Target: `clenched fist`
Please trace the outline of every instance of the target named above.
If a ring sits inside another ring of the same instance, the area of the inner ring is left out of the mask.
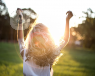
[[[20,19],[23,19],[23,14],[22,13],[23,11],[19,8],[18,7],[16,12]]]
[[[67,15],[66,19],[70,20],[73,15],[72,11],[67,11],[66,15],[67,13]]]

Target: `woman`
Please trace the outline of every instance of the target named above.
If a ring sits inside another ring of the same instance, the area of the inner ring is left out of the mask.
[[[25,41],[24,42],[23,31],[23,25],[22,21],[23,17],[22,10],[18,8],[17,11],[17,15],[19,15],[19,19],[18,26],[19,27],[18,34],[18,41],[19,43],[21,56],[23,57],[23,72],[24,76],[51,76],[49,75],[53,76],[53,69],[51,69],[52,64],[56,61],[56,59],[60,54],[60,50],[68,43],[69,39],[69,21],[70,19],[73,15],[71,11],[69,11],[65,14],[67,14],[66,20],[66,24],[64,38],[63,40],[66,41],[62,43],[62,41],[59,47],[56,46],[47,27],[41,23],[36,24],[30,31]]]

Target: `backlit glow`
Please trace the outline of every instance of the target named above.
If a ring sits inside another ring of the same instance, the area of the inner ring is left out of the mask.
[[[41,22],[48,27],[53,39],[54,39],[55,44],[58,46],[60,42],[59,43],[60,38],[64,35],[65,25],[65,19],[63,17],[62,21],[63,19],[63,23],[60,23],[61,20],[58,18],[59,19],[53,18],[51,19],[50,17],[48,17],[45,19],[44,20],[43,16],[39,16],[37,20],[37,23],[40,23]],[[47,14],[48,16],[49,16],[49,14]],[[50,19],[49,19],[49,18],[50,18]]]
[[[60,39],[63,35],[63,33],[59,33],[56,27],[55,31],[54,28],[51,27],[49,30],[52,36],[52,38],[53,38],[56,45],[59,46],[60,40],[59,42]]]

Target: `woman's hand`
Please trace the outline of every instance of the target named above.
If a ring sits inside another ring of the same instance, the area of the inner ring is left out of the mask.
[[[19,8],[18,7],[16,12],[20,19],[23,19],[23,14],[22,13],[23,11]]]
[[[19,17],[18,20],[18,34],[17,32],[18,36],[18,39],[23,39],[24,38],[23,33],[23,22],[22,24],[23,17],[22,10],[19,8],[18,7],[16,12]]]
[[[66,19],[69,20],[70,20],[73,15],[72,11],[67,11],[66,15],[67,13],[67,15]]]

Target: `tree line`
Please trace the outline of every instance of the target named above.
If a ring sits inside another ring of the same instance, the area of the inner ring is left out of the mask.
[[[0,0],[0,41],[3,41],[1,40],[5,41],[9,41],[13,42],[17,41],[17,30],[13,29],[10,24],[10,20],[11,18],[9,14],[6,6],[3,2],[4,1]],[[35,11],[30,8],[24,8],[22,9],[23,11],[24,16],[29,18],[30,22],[29,20],[30,24],[31,24],[35,22],[36,18],[37,17],[34,18],[30,17],[27,13],[27,12],[31,14],[36,16],[37,15]],[[25,29],[24,32],[24,36],[26,36],[31,26],[29,24],[29,28]],[[16,16],[15,14],[14,19]],[[25,19],[27,19],[26,17]],[[15,20],[15,22],[16,22],[16,21]]]
[[[92,10],[93,9],[88,8],[90,9],[87,9],[86,13],[84,10],[83,13],[87,16],[83,17],[85,16],[80,17],[80,18],[84,17],[86,19],[82,21],[84,22],[80,23],[82,24],[78,24],[78,27],[73,27],[69,30],[71,30],[71,42],[73,40],[74,41],[79,39],[77,38],[80,38],[81,44],[81,46],[86,48],[95,49],[95,14]],[[72,34],[75,33],[74,35]],[[94,16],[92,16],[93,14]]]
[[[80,24],[78,24],[78,27],[74,27],[70,28],[70,40],[68,45],[71,46],[75,46],[75,41],[78,40],[81,42],[81,46],[84,47],[88,48],[95,49],[95,17],[92,17],[92,14],[95,14],[90,8],[85,12],[83,12],[86,16],[85,15],[85,20]],[[4,40],[5,41],[17,41],[17,30],[13,29],[10,24],[10,18],[11,18],[9,14],[6,6],[2,1],[3,0],[0,0],[0,41]],[[29,17],[30,16],[25,13],[26,12],[30,12],[31,14],[36,16],[37,15],[35,11],[29,8],[25,8],[21,10],[25,11],[24,12],[24,17],[25,16]],[[34,23],[37,17],[35,18],[31,17],[29,18],[30,20],[30,24]],[[31,26],[31,25],[28,26],[30,27],[24,30],[24,36],[26,36]],[[16,16],[15,14],[14,19]]]

